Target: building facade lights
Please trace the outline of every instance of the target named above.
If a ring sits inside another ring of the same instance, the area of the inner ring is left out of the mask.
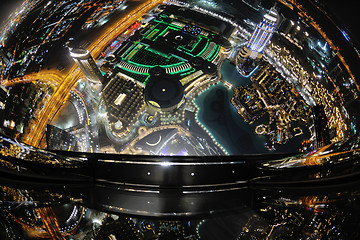
[[[278,24],[279,20],[279,15],[276,9],[274,7],[269,10],[269,12],[265,14],[261,22],[257,25],[246,46],[245,46],[238,52],[238,56],[236,59],[236,63],[238,71],[244,76],[249,76],[256,70],[257,66],[257,60],[262,58],[263,51],[269,42]]]
[[[275,8],[272,8],[264,17],[260,24],[258,24],[247,45],[247,48],[258,53],[262,53],[265,47],[268,43],[271,38],[276,27],[278,22],[279,17],[278,13]]]
[[[70,49],[70,55],[76,63],[77,63],[81,70],[89,81],[95,83],[100,83],[104,84],[105,80],[94,60],[89,51],[84,49]]]

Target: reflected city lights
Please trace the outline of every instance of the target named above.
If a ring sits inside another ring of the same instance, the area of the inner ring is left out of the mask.
[[[359,52],[355,36],[331,12],[325,1],[297,0],[254,1],[250,0],[94,0],[52,1],[24,0],[0,29],[0,239],[142,239],[357,239],[359,235],[359,158],[360,154],[359,117]]]

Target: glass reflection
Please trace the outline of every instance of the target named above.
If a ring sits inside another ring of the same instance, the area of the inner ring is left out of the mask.
[[[30,190],[1,186],[0,236],[5,239],[140,239],[265,239],[356,239],[359,233],[359,226],[360,203],[359,192],[349,185],[339,191],[334,188],[328,191],[321,191],[317,194],[311,195],[305,195],[289,190],[282,191],[258,190],[244,191],[233,193],[247,195],[243,202],[239,201],[237,207],[226,208],[226,199],[217,203],[224,208],[219,211],[188,217],[179,217],[155,218],[122,214],[97,210],[82,205],[85,199],[74,199],[71,195],[52,191],[45,191],[41,196]],[[41,200],[41,207],[37,201]]]

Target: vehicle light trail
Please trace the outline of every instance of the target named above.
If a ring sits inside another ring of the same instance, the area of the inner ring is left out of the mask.
[[[57,76],[55,81],[60,83],[58,87],[48,101],[35,124],[32,127],[30,133],[26,136],[24,136],[24,143],[37,147],[45,147],[41,143],[42,137],[43,137],[46,124],[48,124],[65,101],[68,94],[71,89],[82,75],[80,69],[74,64],[68,72],[64,73],[62,82]],[[89,51],[94,58],[97,58],[106,45],[122,32],[129,28],[132,24],[142,17],[144,14],[163,2],[162,0],[152,1],[148,0],[143,3],[128,13],[128,14],[106,28],[103,32],[88,48]],[[40,72],[33,78],[41,79],[45,76]],[[51,77],[51,74],[47,73],[45,77]]]

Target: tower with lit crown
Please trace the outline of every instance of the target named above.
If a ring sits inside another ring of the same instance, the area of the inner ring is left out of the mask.
[[[104,78],[89,51],[84,49],[70,49],[70,54],[74,61],[77,63],[81,70],[89,81],[95,83],[105,83]]]
[[[239,51],[237,59],[237,66],[239,71],[242,75],[247,76],[251,74],[255,70],[256,66],[255,60],[262,58],[262,53],[266,46],[270,40],[276,27],[278,23],[279,17],[277,10],[274,7],[269,10],[269,12],[265,14],[261,22],[257,26],[250,39],[246,46],[245,46]]]

